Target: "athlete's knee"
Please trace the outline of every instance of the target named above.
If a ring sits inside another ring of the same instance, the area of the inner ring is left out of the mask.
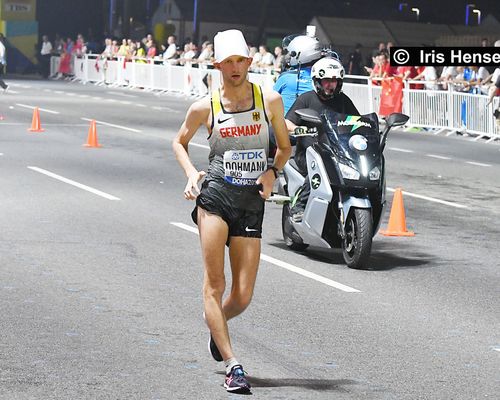
[[[220,301],[224,293],[226,285],[224,275],[220,276],[207,278],[206,277],[203,289],[203,294],[205,299],[214,298]]]
[[[242,312],[248,307],[252,299],[253,294],[252,291],[246,290],[248,291],[243,291],[237,290],[239,291],[233,291],[231,294],[232,299],[233,307],[239,311]]]

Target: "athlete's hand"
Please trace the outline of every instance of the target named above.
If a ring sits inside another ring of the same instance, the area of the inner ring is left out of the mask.
[[[198,184],[199,181],[206,175],[205,171],[197,171],[193,173],[188,177],[188,181],[184,190],[184,195],[185,199],[190,200],[194,200],[199,195],[200,191]]]
[[[257,185],[261,184],[262,186],[262,190],[258,190],[261,197],[265,200],[267,200],[270,196],[273,188],[274,182],[276,178],[275,177],[274,171],[272,169],[268,169],[263,173],[259,176],[256,182]]]

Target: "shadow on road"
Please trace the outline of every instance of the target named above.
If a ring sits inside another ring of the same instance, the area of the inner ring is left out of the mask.
[[[312,390],[320,390],[324,391],[329,390],[340,390],[343,385],[355,384],[356,382],[352,380],[342,379],[294,379],[288,378],[280,379],[262,378],[249,376],[248,379],[253,387],[299,387]]]
[[[400,268],[415,268],[434,267],[443,262],[445,260],[440,260],[430,254],[415,251],[402,247],[396,247],[392,244],[374,243],[369,263],[368,271],[385,271]],[[341,249],[327,249],[311,247],[306,250],[301,252],[294,252],[315,261],[341,266],[345,264]],[[272,246],[294,253],[282,242],[268,243]]]

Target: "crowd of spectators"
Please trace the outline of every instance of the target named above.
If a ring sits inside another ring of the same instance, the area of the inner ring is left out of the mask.
[[[389,62],[389,55],[393,42],[386,43],[382,42],[371,52],[369,61],[364,64],[361,51],[362,45],[358,44],[347,58],[345,67],[348,74],[353,75],[369,75],[374,85],[380,85],[382,79],[398,77],[405,81],[423,81],[423,84],[415,83],[410,84],[410,89],[446,90],[450,89],[461,92],[490,95],[496,90],[495,85],[500,76],[500,68],[491,68],[472,66],[448,66],[444,67],[422,66],[391,66]],[[487,39],[482,39],[482,46],[486,48],[489,44]],[[500,40],[494,43],[500,47]]]
[[[180,44],[175,35],[170,35],[165,43],[157,43],[150,33],[141,40],[124,39],[120,41],[107,37],[101,45],[92,41],[86,41],[80,33],[75,40],[57,35],[53,43],[44,35],[38,51],[40,73],[45,77],[49,77],[50,57],[55,54],[60,56],[59,69],[53,78],[61,78],[71,74],[72,59],[88,53],[100,54],[99,60],[111,60],[121,58],[126,62],[151,63],[160,63],[174,65],[184,65],[188,63],[194,67],[213,69],[214,53],[213,43],[205,39],[200,47],[189,39]],[[347,75],[369,75],[374,85],[379,85],[382,79],[398,77],[406,81],[423,81],[423,83],[410,83],[410,89],[443,90],[451,89],[462,92],[484,94],[492,96],[496,94],[495,84],[500,78],[500,68],[488,69],[484,67],[466,66],[437,68],[430,66],[414,66],[394,67],[389,64],[389,53],[393,42],[381,43],[371,51],[367,63],[363,62],[362,45],[358,43],[354,49],[344,60]],[[262,44],[258,47],[250,46],[249,53],[253,60],[250,71],[260,73],[269,73],[277,75],[284,69],[283,50],[279,45],[274,48],[274,54],[269,51],[266,45]],[[487,39],[483,38],[482,45],[489,46]],[[500,46],[500,40],[494,44]]]

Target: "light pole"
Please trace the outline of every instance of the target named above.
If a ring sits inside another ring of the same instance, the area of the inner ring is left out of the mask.
[[[466,5],[465,18],[465,25],[468,26],[469,24],[469,10],[471,7],[475,7],[475,4],[468,4]]]
[[[480,25],[481,23],[481,11],[478,9],[473,9],[473,13],[477,14],[477,24]]]
[[[414,7],[414,8],[411,9],[411,11],[416,13],[416,17],[418,23],[419,20],[419,16],[420,12],[419,8]]]

